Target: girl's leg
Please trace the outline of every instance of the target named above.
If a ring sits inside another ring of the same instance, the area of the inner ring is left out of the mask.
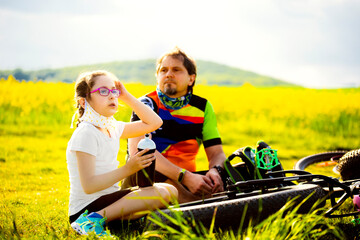
[[[178,194],[177,190],[174,186],[164,183],[157,183],[151,187],[141,188],[126,195],[122,198],[105,208],[97,212],[101,215],[106,217],[108,222],[117,219],[125,219],[129,220],[139,218],[147,213],[138,213],[147,210],[153,210],[164,207],[173,199],[177,199]]]

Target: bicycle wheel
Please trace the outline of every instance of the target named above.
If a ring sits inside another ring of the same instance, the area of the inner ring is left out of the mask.
[[[345,150],[340,150],[342,151],[337,151],[320,153],[308,156],[301,159],[295,164],[294,169],[297,170],[305,170],[305,168],[312,164],[319,162],[330,160],[331,158],[344,155],[347,151]]]
[[[360,149],[356,149],[358,150],[353,150],[348,152],[342,156],[339,160],[338,165],[338,170],[341,176],[341,177],[344,181],[354,179],[359,179],[360,177],[359,169],[360,163]]]
[[[272,192],[234,199],[191,206],[183,206],[162,210],[162,212],[172,217],[176,216],[176,212],[182,212],[184,219],[192,219],[208,228],[211,224],[215,209],[216,209],[215,224],[216,228],[226,229],[229,228],[236,229],[240,227],[241,220],[244,213],[244,223],[243,227],[247,226],[250,220],[253,223],[258,223],[283,207],[289,199],[293,199],[298,204],[312,193],[311,197],[300,206],[299,213],[306,213],[313,207],[316,201],[323,198],[326,194],[322,188],[313,184],[305,184],[303,185],[289,186],[274,190]],[[171,226],[176,227],[172,222],[158,211],[154,213],[160,218],[162,223]],[[247,205],[248,208],[246,213],[243,212]]]

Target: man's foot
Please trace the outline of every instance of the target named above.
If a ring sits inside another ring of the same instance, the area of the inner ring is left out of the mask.
[[[91,232],[94,232],[97,236],[101,237],[102,236],[111,236],[104,230],[105,222],[106,218],[105,218],[98,214],[93,212],[88,215],[88,211],[87,210],[82,214],[81,214],[77,220],[72,223],[71,222],[71,227],[80,234],[83,235],[87,235]]]

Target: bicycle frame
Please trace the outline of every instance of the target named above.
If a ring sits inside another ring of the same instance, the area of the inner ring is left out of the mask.
[[[300,170],[283,170],[285,171],[268,172],[269,178],[252,180],[242,181],[234,183],[227,186],[227,190],[226,194],[230,199],[235,197],[237,192],[242,191],[240,192],[248,193],[257,190],[266,191],[266,189],[285,186],[294,181],[304,184],[315,184],[323,188],[327,193],[327,198],[325,199],[330,199],[331,203],[331,208],[325,212],[325,216],[331,218],[346,217],[351,216],[355,216],[360,214],[360,212],[355,212],[337,215],[332,213],[336,210],[344,203],[346,199],[355,195],[359,194],[360,190],[360,179],[351,180],[342,182],[335,178],[322,175],[312,174],[308,172]],[[286,177],[271,177],[271,175],[275,175],[280,173],[289,174],[296,174],[296,176]],[[343,195],[338,196],[339,193]],[[336,201],[337,196],[339,199]]]

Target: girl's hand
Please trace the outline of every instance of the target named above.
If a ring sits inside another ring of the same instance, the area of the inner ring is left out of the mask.
[[[128,92],[123,84],[124,83],[122,83],[119,81],[115,81],[115,85],[116,89],[120,90],[119,100],[120,98],[121,100],[125,97],[128,96],[129,92]]]
[[[131,156],[125,166],[128,166],[131,172],[134,173],[146,167],[150,166],[155,158],[155,157],[154,153],[144,155],[145,153],[149,151],[149,149],[144,149],[144,150],[137,152],[135,155]]]

